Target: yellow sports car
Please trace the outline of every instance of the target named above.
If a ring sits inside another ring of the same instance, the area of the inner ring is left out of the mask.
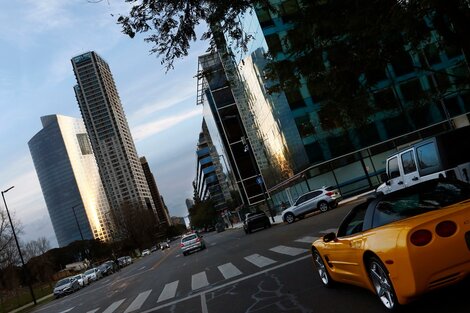
[[[442,179],[437,179],[426,182],[385,195],[373,198],[353,208],[341,224],[336,234],[331,232],[312,244],[313,261],[323,284],[328,287],[335,282],[348,283],[369,289],[376,293],[386,308],[392,310],[401,304],[405,304],[425,292],[453,284],[465,278],[470,272],[470,184]]]

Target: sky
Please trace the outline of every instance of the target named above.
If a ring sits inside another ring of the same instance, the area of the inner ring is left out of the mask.
[[[21,225],[20,240],[26,242],[45,236],[53,247],[58,245],[56,240],[27,143],[42,128],[39,117],[51,114],[81,117],[73,90],[76,83],[70,60],[74,56],[93,50],[103,57],[110,66],[139,155],[146,157],[159,187],[172,216],[187,216],[185,199],[193,197],[191,183],[195,176],[196,163],[195,149],[202,122],[202,108],[196,105],[197,82],[194,77],[197,71],[197,57],[207,50],[207,42],[198,42],[192,48],[189,56],[175,63],[175,69],[167,73],[156,56],[149,53],[151,45],[144,42],[142,35],[132,39],[121,33],[121,28],[116,23],[118,13],[127,11],[129,7],[123,0],[111,0],[92,3],[86,0],[24,0],[20,1],[0,1],[0,189],[5,190],[11,186],[16,186],[5,194],[10,213]],[[2,201],[0,209],[5,209]]]

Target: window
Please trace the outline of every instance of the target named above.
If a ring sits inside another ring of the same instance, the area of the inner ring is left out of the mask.
[[[439,166],[439,161],[437,151],[434,142],[432,142],[416,148],[417,158],[419,168],[424,170],[430,168],[436,167]]]
[[[84,155],[93,154],[92,149],[88,140],[88,137],[86,133],[81,133],[83,134],[76,134],[77,138],[81,151],[82,155]]]
[[[295,120],[300,136],[303,138],[307,137],[311,135],[315,134],[315,130],[312,124],[307,116],[303,116],[303,117],[296,118]]]
[[[418,79],[414,79],[400,85],[401,92],[404,100],[406,102],[411,101],[415,102],[420,100],[423,96],[423,91],[420,83]]]
[[[299,108],[305,107],[306,105],[302,96],[299,90],[297,89],[293,90],[290,90],[285,92],[287,100],[288,100],[289,107],[293,110]]]
[[[282,19],[284,23],[286,23],[290,21],[298,14],[300,9],[297,0],[286,0],[282,2],[281,6],[281,10],[280,14]]]
[[[414,159],[414,157],[411,150],[401,155],[401,157],[404,171],[404,174],[408,174],[412,172],[416,171],[416,165]]]
[[[266,41],[269,48],[269,52],[274,56],[278,53],[283,51],[282,46],[281,40],[280,40],[278,35],[276,34],[266,35]]]
[[[373,94],[374,99],[375,101],[375,105],[379,110],[383,110],[396,109],[398,106],[397,101],[394,94],[392,89],[391,88],[387,88],[387,89],[382,90]]]
[[[315,191],[310,193],[309,193],[305,196],[307,196],[307,200],[313,199],[321,195],[322,193],[322,191]]]
[[[400,176],[400,173],[398,165],[398,159],[396,156],[388,161],[388,172],[391,180],[392,179]]]
[[[263,28],[267,27],[272,26],[274,25],[271,15],[268,9],[264,8],[261,8],[256,10],[256,14],[257,16],[261,27]]]
[[[299,198],[296,202],[295,205],[299,205],[307,200],[307,195],[304,195],[300,197]]]

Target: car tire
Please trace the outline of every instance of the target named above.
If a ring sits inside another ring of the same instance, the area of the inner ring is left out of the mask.
[[[314,249],[313,248],[312,253],[313,261],[321,282],[323,286],[329,288],[333,286],[334,282],[331,278],[330,274],[329,274],[327,266],[324,262],[318,250]]]
[[[318,204],[318,208],[322,213],[328,211],[329,207],[328,203],[325,201],[320,201]]]
[[[187,252],[183,252],[183,256],[187,256]]]
[[[383,263],[377,257],[373,256],[367,260],[367,271],[370,279],[375,290],[376,294],[379,298],[384,306],[390,311],[394,311],[398,309],[399,305],[394,288],[387,269]]]
[[[289,224],[293,223],[295,221],[295,217],[293,213],[286,213],[284,217],[285,222],[287,222]]]

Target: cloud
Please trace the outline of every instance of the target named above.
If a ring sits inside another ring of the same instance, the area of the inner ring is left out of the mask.
[[[151,136],[173,127],[178,124],[195,116],[202,114],[200,106],[194,109],[177,115],[175,115],[137,126],[132,129],[132,133],[133,137],[136,142],[143,140]]]

